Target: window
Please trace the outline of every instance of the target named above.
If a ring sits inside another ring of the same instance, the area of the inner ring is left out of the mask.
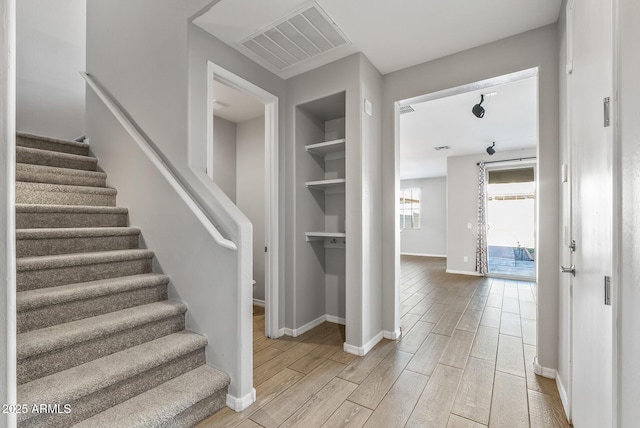
[[[410,189],[402,189],[400,192],[400,229],[420,229],[420,188],[412,188]]]

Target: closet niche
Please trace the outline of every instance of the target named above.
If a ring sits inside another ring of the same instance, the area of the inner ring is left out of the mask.
[[[349,143],[345,139],[345,93],[341,92],[296,106],[295,127],[297,159],[296,165],[298,181],[298,214],[301,236],[306,242],[297,256],[300,275],[296,287],[297,326],[301,327],[324,319],[330,322],[345,324],[345,248],[348,239],[345,228],[345,146]]]

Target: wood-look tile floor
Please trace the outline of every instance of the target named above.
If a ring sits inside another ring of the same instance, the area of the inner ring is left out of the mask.
[[[402,256],[401,279],[402,338],[397,341],[383,340],[363,358],[343,353],[344,327],[327,322],[296,338],[286,337],[275,340],[264,338],[264,311],[257,307],[254,314],[254,385],[257,390],[257,401],[243,412],[236,413],[226,408],[201,423],[198,427],[331,427],[470,427],[569,427],[554,381],[533,374],[532,364],[536,351],[536,296],[534,283],[446,274],[444,259]]]

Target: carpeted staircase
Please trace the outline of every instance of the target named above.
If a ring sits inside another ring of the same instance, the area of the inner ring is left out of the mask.
[[[207,338],[185,330],[185,304],[166,299],[169,277],[152,272],[153,251],[138,248],[140,229],[127,226],[127,209],[116,207],[116,189],[106,187],[106,173],[97,172],[97,159],[90,157],[88,144],[18,133],[17,142],[16,197],[17,293],[17,355],[18,403],[27,405],[28,413],[18,415],[19,427],[64,427],[74,425],[85,427],[128,427],[191,426],[225,406],[229,376],[204,364]],[[34,403],[41,412],[32,412]]]

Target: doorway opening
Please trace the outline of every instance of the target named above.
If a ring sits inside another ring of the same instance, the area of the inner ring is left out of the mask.
[[[535,199],[535,166],[530,164],[516,167],[510,166],[487,168],[487,190],[486,194],[487,220],[488,271],[491,276],[511,277],[516,278],[535,279],[535,271],[536,249],[535,240],[536,236]]]
[[[281,336],[279,327],[278,236],[278,98],[212,62],[208,62],[207,131],[207,141],[206,166],[207,174],[243,212],[253,224],[253,304],[265,307],[265,336],[273,338]]]

